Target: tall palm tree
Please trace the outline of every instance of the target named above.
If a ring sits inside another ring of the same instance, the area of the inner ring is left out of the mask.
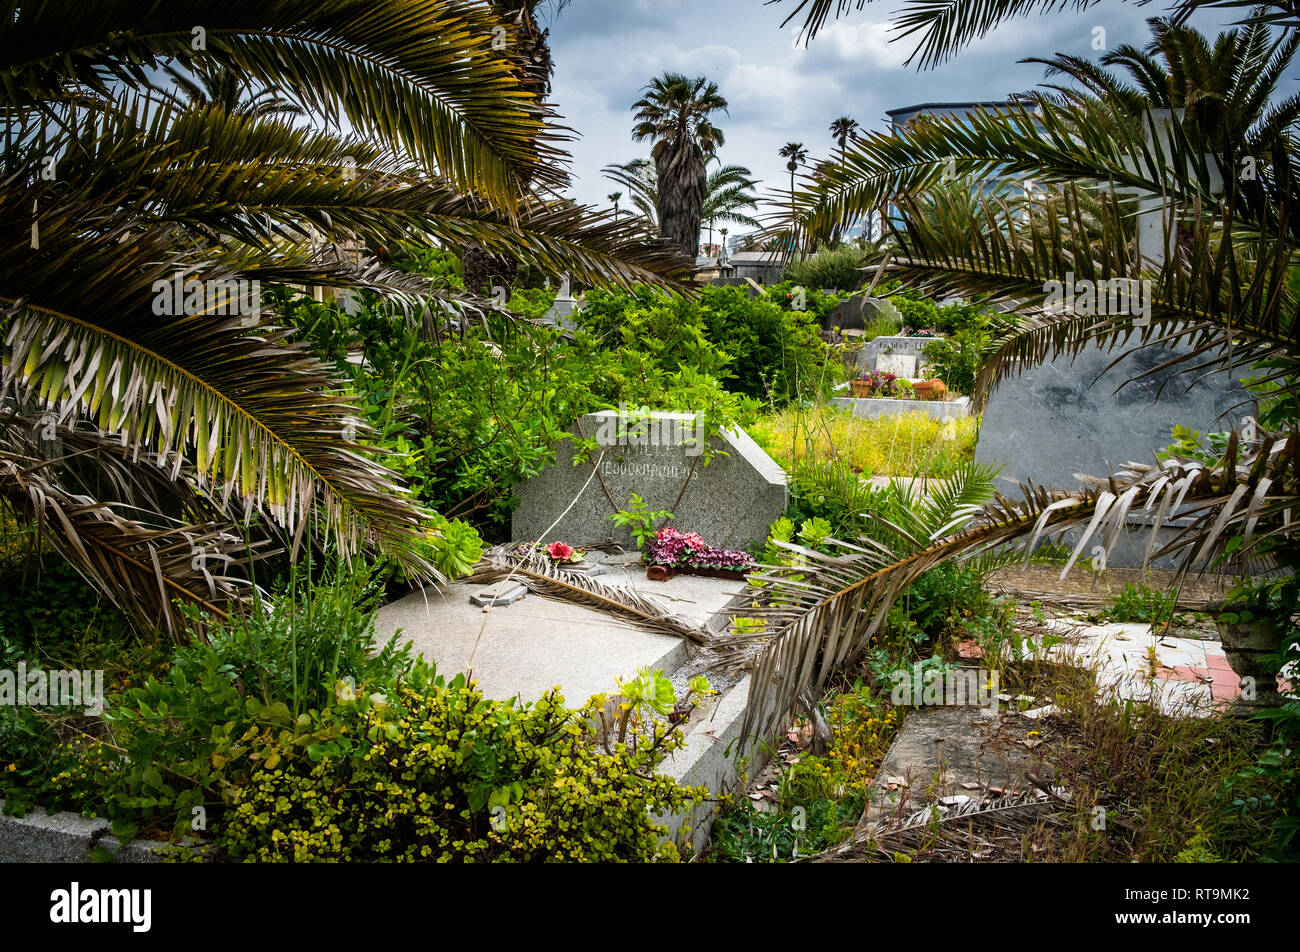
[[[828,129],[839,147],[841,163],[846,155],[847,143],[855,137],[860,125],[852,117],[845,115],[833,121]],[[872,214],[868,213],[867,219],[868,239],[871,238]]]
[[[667,73],[652,80],[645,89],[646,95],[632,106],[635,111],[634,141],[651,141],[658,186],[657,212],[661,231],[671,246],[692,257],[697,256],[702,222],[702,209],[707,183],[707,162],[724,143],[724,133],[712,123],[711,113],[727,110],[727,100],[721,96],[717,85],[703,76],[692,79],[677,73]]]
[[[90,19],[74,0],[17,6],[0,21],[0,99],[7,143],[0,161],[0,334],[4,341],[0,396],[0,502],[37,523],[63,555],[143,626],[184,627],[173,602],[197,603],[217,614],[249,588],[246,539],[297,550],[308,530],[329,538],[345,555],[376,548],[429,577],[427,520],[368,449],[343,383],[289,338],[257,287],[302,284],[371,289],[415,310],[428,301],[432,286],[416,276],[314,250],[312,234],[337,244],[358,237],[385,244],[475,241],[587,282],[678,286],[693,263],[666,253],[636,222],[610,223],[603,213],[531,199],[526,182],[559,182],[557,137],[533,93],[521,89],[517,70],[492,47],[496,16],[485,6],[442,0],[332,6],[293,0],[199,0],[163,5],[103,0]],[[320,126],[344,116],[356,133],[345,135],[199,101],[180,102],[163,69],[169,63],[191,75],[228,69],[250,88],[279,89]]]
[[[842,116],[831,123],[829,130],[840,148],[841,158],[843,160],[848,141],[853,138],[860,127],[856,120],[848,116]]]
[[[737,224],[758,229],[760,223],[748,213],[757,209],[759,200],[753,190],[758,182],[747,167],[725,164],[708,175],[701,211],[702,221]],[[657,208],[659,200],[658,177],[653,163],[645,159],[637,159],[627,163],[606,165],[602,171],[604,176],[625,186],[630,193],[629,199],[641,215],[653,226],[658,225]]]
[[[1053,87],[1027,96],[1015,109],[928,122],[859,140],[799,198],[797,229],[806,234],[853,218],[885,201],[897,202],[890,275],[939,295],[976,296],[1017,311],[1027,322],[1007,339],[982,372],[977,391],[1056,354],[1076,354],[1086,346],[1128,350],[1153,345],[1183,345],[1183,354],[1149,371],[1191,376],[1253,365],[1268,390],[1263,412],[1269,428],[1231,432],[1223,453],[1206,461],[1174,449],[1152,465],[1132,464],[1079,490],[1026,487],[1020,500],[967,500],[942,527],[914,538],[905,552],[853,547],[792,579],[768,578],[770,642],[752,678],[751,709],[780,711],[825,686],[831,671],[862,653],[900,592],[932,566],[1014,544],[1031,551],[1039,540],[1071,526],[1083,526],[1072,557],[1116,542],[1139,511],[1153,520],[1146,557],[1176,556],[1183,572],[1210,566],[1227,555],[1253,571],[1278,566],[1273,554],[1300,547],[1300,191],[1298,183],[1300,96],[1271,105],[1265,92],[1295,53],[1300,4],[1275,3],[1249,17],[1245,27],[1211,43],[1188,35],[1176,21],[1152,21],[1153,41],[1144,51],[1118,50],[1109,65],[1134,64],[1145,76],[1132,88],[1065,57],[1049,61],[1054,72],[1078,72],[1082,88]],[[985,203],[981,228],[957,228],[941,204],[924,213],[921,205],[953,168],[973,181],[992,176],[1038,185],[1042,206],[1028,210],[998,199]],[[1054,307],[1052,288],[1069,274],[1091,281],[1150,281],[1149,324],[1128,315],[1069,313]],[[1141,196],[1165,196],[1170,222],[1181,238],[1177,251],[1156,264],[1139,256],[1133,220]],[[940,52],[961,46],[971,23],[937,22],[925,48]],[[1175,513],[1188,523],[1157,549],[1155,532]],[[1009,10],[1013,4],[970,3],[970,8]],[[1282,16],[1280,34],[1268,28],[1274,11]],[[1214,126],[1203,125],[1201,109],[1212,111]]]
[[[796,201],[796,175],[800,167],[807,160],[808,150],[799,142],[789,142],[779,150],[780,156],[787,159],[787,168],[790,174],[791,218],[790,247],[793,251],[797,246],[797,227],[798,209]]]
[[[619,204],[623,194],[621,191],[615,191],[606,196],[613,204],[615,220],[617,220],[619,216]]]

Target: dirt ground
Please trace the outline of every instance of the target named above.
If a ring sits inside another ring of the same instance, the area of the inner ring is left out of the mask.
[[[1031,566],[1020,568],[1005,568],[992,574],[985,585],[989,591],[999,594],[1009,594],[1022,601],[1039,601],[1049,604],[1092,607],[1106,605],[1122,592],[1127,584],[1142,584],[1159,591],[1173,591],[1177,573],[1170,571],[1111,568],[1099,573],[1087,567],[1075,565],[1064,579],[1060,579],[1060,568],[1052,566]],[[1177,609],[1184,611],[1218,610],[1232,581],[1228,576],[1188,574],[1178,594]]]

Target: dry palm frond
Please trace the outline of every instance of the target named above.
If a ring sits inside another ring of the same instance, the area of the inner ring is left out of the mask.
[[[902,818],[887,818],[856,832],[850,841],[809,858],[807,862],[850,862],[877,859],[890,860],[900,853],[942,856],[952,854],[964,860],[970,859],[972,853],[987,855],[1001,848],[1018,858],[1023,841],[1048,826],[1062,827],[1068,824],[1059,816],[1064,800],[1039,789],[990,799],[970,799],[950,806],[932,805]]]
[[[107,505],[85,496],[69,494],[51,481],[47,461],[26,459],[0,451],[0,496],[34,521],[48,541],[88,582],[107,595],[142,630],[164,630],[176,635],[188,626],[176,603],[192,605],[217,618],[225,617],[227,606],[250,593],[249,562],[274,554],[264,543],[251,543],[229,531],[225,522],[186,524],[152,515],[148,523],[124,515],[121,507]]]
[[[645,627],[679,636],[698,646],[711,646],[718,640],[717,634],[706,627],[671,612],[655,599],[641,594],[630,588],[606,584],[580,573],[564,571],[543,555],[516,557],[506,554],[511,547],[503,547],[488,552],[485,559],[487,565],[475,572],[474,580],[490,583],[509,578],[515,579],[538,595],[555,598],[627,619]]]
[[[1215,563],[1234,533],[1242,544],[1236,557],[1245,559],[1273,539],[1300,535],[1300,434],[1266,435],[1246,447],[1234,432],[1222,462],[1211,467],[1197,460],[1171,458],[1112,476],[1104,488],[1087,488],[1072,494],[1024,485],[1022,499],[1013,501],[1001,496],[983,508],[972,529],[926,539],[926,547],[899,559],[880,543],[836,543],[842,553],[833,556],[788,546],[803,559],[799,565],[756,574],[750,580],[761,589],[755,604],[735,613],[768,621],[761,635],[768,645],[754,669],[742,736],[767,735],[800,699],[812,697],[825,690],[831,676],[858,657],[885,623],[890,608],[905,589],[928,570],[953,559],[974,557],[1013,543],[1031,554],[1039,542],[1070,526],[1084,526],[1062,573],[1098,545],[1108,554],[1134,515],[1149,516],[1147,560],[1177,555],[1183,573]],[[1181,522],[1167,542],[1157,548],[1157,536],[1176,516]]]

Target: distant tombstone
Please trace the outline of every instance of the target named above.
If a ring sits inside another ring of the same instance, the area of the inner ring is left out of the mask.
[[[867,342],[857,354],[857,367],[859,371],[879,370],[879,362],[881,357],[906,356],[914,359],[913,373],[907,376],[915,376],[923,361],[925,348],[936,339],[932,337],[877,337]]]
[[[828,312],[823,321],[823,329],[828,330],[838,329],[842,332],[849,330],[861,330],[864,326],[864,309],[866,305],[866,299],[859,297],[853,297],[840,302],[835,308]]]
[[[703,429],[693,414],[654,413],[643,416],[610,410],[583,416],[570,435],[596,441],[598,448],[575,466],[575,439],[564,439],[556,445],[556,463],[515,488],[518,505],[513,514],[512,535],[516,541],[557,540],[580,546],[598,543],[611,537],[631,549],[631,533],[615,526],[608,516],[626,507],[633,492],[645,499],[651,510],[671,510],[675,516],[671,526],[699,533],[711,545],[721,548],[742,548],[766,540],[770,523],[784,513],[788,500],[785,472],[741,429],[714,435],[709,448],[716,453],[706,466],[702,449]],[[599,459],[599,475],[590,478]]]
[[[1037,485],[1068,489],[1078,488],[1075,473],[1105,477],[1131,461],[1153,465],[1156,452],[1170,444],[1172,427],[1181,424],[1206,433],[1241,425],[1243,418],[1257,414],[1255,404],[1238,380],[1223,371],[1203,377],[1194,374],[1171,380],[1172,368],[1118,388],[1128,380],[1188,351],[1155,346],[1130,351],[1110,370],[1105,369],[1120,354],[1089,345],[1073,360],[1066,354],[1002,379],[989,396],[976,452],[978,462],[1002,464],[1000,491],[1014,495],[1017,485],[1031,479]],[[1134,545],[1121,545],[1107,563],[1119,567],[1139,565],[1146,542],[1135,537]],[[1141,528],[1141,515],[1129,519],[1134,528]]]
[[[887,354],[877,355],[875,371],[882,373],[893,374],[894,376],[911,379],[916,377],[917,369],[917,358],[913,355]]]
[[[572,319],[572,314],[578,309],[578,302],[572,297],[570,275],[564,274],[561,278],[560,286],[552,308],[543,316],[543,321],[568,330],[576,329],[576,323]]]

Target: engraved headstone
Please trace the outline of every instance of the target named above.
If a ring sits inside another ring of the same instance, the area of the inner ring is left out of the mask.
[[[878,358],[883,355],[912,356],[916,361],[916,367],[919,371],[924,361],[925,347],[934,342],[934,337],[910,337],[894,336],[892,337],[877,337],[867,342],[857,354],[856,366],[860,372],[879,369]]]
[[[563,541],[583,547],[612,538],[631,549],[631,533],[616,527],[609,517],[618,509],[627,509],[632,493],[642,496],[651,510],[671,510],[675,516],[671,526],[698,533],[717,548],[740,548],[765,541],[770,523],[781,515],[788,504],[785,472],[742,430],[725,431],[709,440],[710,454],[703,453],[703,431],[695,415],[666,413],[630,414],[610,410],[586,415],[556,447],[556,463],[515,488],[519,503],[513,514],[512,534],[516,541]],[[587,460],[573,465],[579,439],[597,443]]]

